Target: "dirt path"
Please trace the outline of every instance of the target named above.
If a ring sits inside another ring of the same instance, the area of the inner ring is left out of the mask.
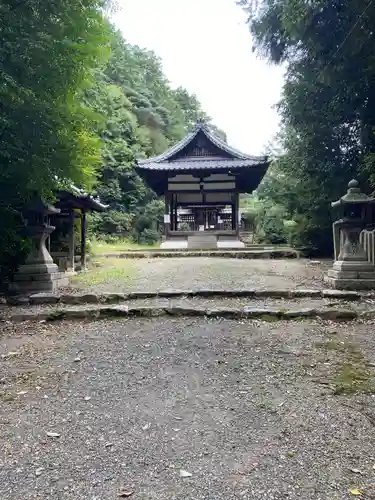
[[[131,279],[125,279],[121,276],[115,277],[104,283],[89,287],[85,287],[85,291],[112,292],[122,292],[130,290],[146,290],[155,291],[165,289],[229,289],[252,288],[318,288],[322,287],[323,270],[328,265],[312,265],[306,260],[301,259],[277,260],[270,259],[264,260],[260,259],[248,260],[197,257],[193,258],[168,258],[164,259],[136,260],[130,264],[134,267]]]
[[[375,339],[372,324],[288,323],[241,322],[185,319],[128,320],[112,322],[8,325],[1,342],[0,455],[0,500],[40,499],[89,500],[109,500],[119,498],[119,492],[141,500],[199,500],[272,499],[339,500],[352,498],[349,490],[359,489],[366,498],[374,498],[375,418],[374,397],[364,393],[373,388],[370,372],[375,362]],[[354,360],[356,370],[362,370],[362,379],[355,387],[359,394],[352,393],[354,376],[339,379],[343,368]],[[349,384],[348,394],[333,394],[344,387]],[[180,478],[180,470],[190,472],[192,477]]]

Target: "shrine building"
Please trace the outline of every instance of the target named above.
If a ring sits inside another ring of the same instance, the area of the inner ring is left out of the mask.
[[[229,146],[226,142],[211,131],[205,123],[198,122],[194,130],[178,143],[160,155],[144,160],[139,160],[135,168],[138,173],[155,193],[165,197],[164,231],[166,236],[160,248],[171,249],[185,249],[242,248],[244,244],[239,237],[240,216],[239,207],[239,194],[244,193],[252,193],[258,186],[267,171],[270,162],[266,156],[258,157],[247,155]]]

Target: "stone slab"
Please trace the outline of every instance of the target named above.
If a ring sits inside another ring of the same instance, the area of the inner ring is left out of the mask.
[[[42,292],[30,295],[29,300],[31,305],[35,305],[37,304],[41,305],[46,304],[55,304],[59,302],[60,300],[60,295]]]
[[[36,276],[42,274],[42,275],[47,274],[47,275],[51,274],[53,275],[59,272],[58,266],[52,262],[50,263],[28,264],[21,265],[19,269],[15,275],[15,279],[31,275]]]
[[[325,276],[324,279],[325,283],[326,283],[333,288],[339,290],[375,290],[375,280],[367,279],[344,279],[334,278],[329,276]]]
[[[270,289],[266,290],[256,290],[255,295],[257,297],[262,297],[281,298],[288,298],[290,295],[290,290],[288,289]]]
[[[57,321],[66,319],[91,320],[103,318],[135,316],[136,317],[159,317],[164,316],[195,317],[218,317],[235,319],[282,320],[291,320],[301,318],[320,318],[324,320],[339,321],[352,321],[360,316],[358,312],[350,309],[316,309],[304,308],[293,310],[289,310],[269,308],[256,308],[252,307],[238,308],[220,307],[207,309],[200,307],[187,306],[159,307],[160,306],[140,307],[114,306],[99,306],[94,307],[57,309],[46,311],[39,311],[16,314],[10,317],[10,320],[15,322],[26,321],[38,321],[42,320],[51,321]]]
[[[10,306],[20,306],[29,305],[30,303],[30,301],[29,296],[24,296],[20,295],[18,296],[11,296],[6,298],[6,304]]]
[[[235,240],[223,240],[219,239],[217,242],[217,248],[220,249],[230,249],[245,248],[245,244],[243,241],[234,239]]]
[[[171,239],[165,241],[161,243],[160,248],[160,249],[173,250],[177,250],[186,249],[188,248],[188,244],[187,240],[175,240]]]
[[[327,275],[329,278],[340,279],[357,279],[358,277],[358,272],[356,271],[340,271],[332,269],[328,270]]]
[[[29,295],[42,292],[52,293],[56,293],[58,289],[58,281],[34,281],[30,282],[24,281],[26,282],[11,283],[10,290],[17,293],[25,295]]]
[[[105,254],[102,257],[115,258],[142,259],[159,258],[168,258],[201,257],[235,258],[238,259],[269,259],[292,258],[298,258],[299,255],[297,251],[290,249],[250,250],[246,249],[220,250],[201,250],[171,251],[163,250],[150,252],[152,251],[141,252],[139,251]]]
[[[323,298],[333,299],[350,300],[359,300],[361,299],[361,295],[359,292],[347,290],[334,290],[326,289],[321,292]]]
[[[368,279],[375,280],[375,272],[371,271],[339,271],[331,269],[327,273],[328,277],[338,279]]]
[[[100,303],[104,304],[119,303],[131,300],[143,299],[164,298],[194,297],[197,298],[238,298],[243,297],[255,299],[270,298],[291,300],[301,298],[321,298],[345,300],[360,300],[364,294],[351,290],[331,289],[319,290],[299,289],[289,290],[271,289],[267,290],[245,289],[231,290],[219,289],[205,290],[165,290],[157,292],[133,292],[128,294],[124,293],[105,293],[97,294],[93,293],[81,294],[64,294],[60,295],[54,292],[32,293],[21,295],[7,297],[7,305],[21,305],[31,303],[35,305],[52,304],[58,302],[69,305],[73,305],[96,304]]]
[[[292,290],[289,290],[289,297],[293,299],[294,298],[302,298],[306,297],[317,298],[322,297],[322,292],[321,290],[311,289],[296,289]]]

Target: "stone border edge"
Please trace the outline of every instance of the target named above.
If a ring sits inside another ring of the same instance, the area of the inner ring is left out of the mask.
[[[156,292],[108,293],[100,294],[91,293],[83,294],[64,294],[60,295],[45,293],[39,293],[28,296],[22,296],[8,297],[6,302],[9,306],[32,305],[46,305],[61,304],[72,305],[95,304],[108,304],[119,303],[139,299],[172,298],[194,297],[199,298],[237,298],[242,297],[256,299],[262,298],[287,299],[310,298],[317,298],[338,299],[350,301],[356,301],[366,297],[374,297],[374,294],[351,291],[302,289],[286,290],[278,289],[261,290],[247,289],[241,289],[237,290],[167,290]]]
[[[6,319],[12,322],[35,321],[43,321],[52,322],[77,319],[90,320],[141,317],[145,318],[166,317],[195,317],[239,319],[257,319],[263,321],[297,320],[308,319],[318,319],[334,321],[350,321],[358,319],[375,319],[375,309],[360,313],[350,309],[319,309],[307,308],[292,310],[282,309],[278,310],[266,308],[216,308],[208,309],[196,307],[135,307],[121,306],[107,307],[103,306],[98,308],[62,309],[43,312],[23,313],[12,315]]]
[[[234,250],[212,251],[188,250],[144,252],[140,251],[134,252],[126,252],[116,253],[98,254],[93,257],[106,258],[123,258],[131,260],[134,259],[174,258],[195,257],[216,257],[221,258],[250,259],[276,259],[280,258],[289,259],[297,259],[299,255],[298,251],[290,249],[280,250],[275,249],[271,250],[245,250],[247,249],[238,251]]]

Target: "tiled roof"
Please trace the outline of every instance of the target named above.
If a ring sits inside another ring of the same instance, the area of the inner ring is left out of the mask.
[[[147,159],[139,160],[138,164],[141,169],[146,168],[146,165],[158,164],[171,161],[170,160],[173,156],[180,152],[190,144],[200,132],[206,136],[207,140],[216,146],[223,152],[231,156],[233,160],[248,160],[256,164],[268,162],[266,157],[257,157],[245,154],[228,145],[226,142],[219,137],[213,134],[207,126],[203,122],[198,122],[194,130],[178,143],[160,155]],[[189,160],[194,161],[199,161],[200,165],[210,160],[205,157],[199,157],[192,159],[190,156]],[[173,169],[176,164],[176,162],[173,162]],[[168,167],[172,169],[172,164]],[[217,156],[214,160],[218,160]],[[156,169],[154,166],[152,169]]]
[[[139,165],[139,169],[144,170],[166,171],[175,170],[193,170],[197,169],[201,170],[234,168],[236,169],[253,167],[267,162],[267,158],[261,157],[263,158],[258,158],[244,159],[240,160],[236,159],[214,158],[210,159],[205,158],[182,160],[158,162],[152,161]]]

